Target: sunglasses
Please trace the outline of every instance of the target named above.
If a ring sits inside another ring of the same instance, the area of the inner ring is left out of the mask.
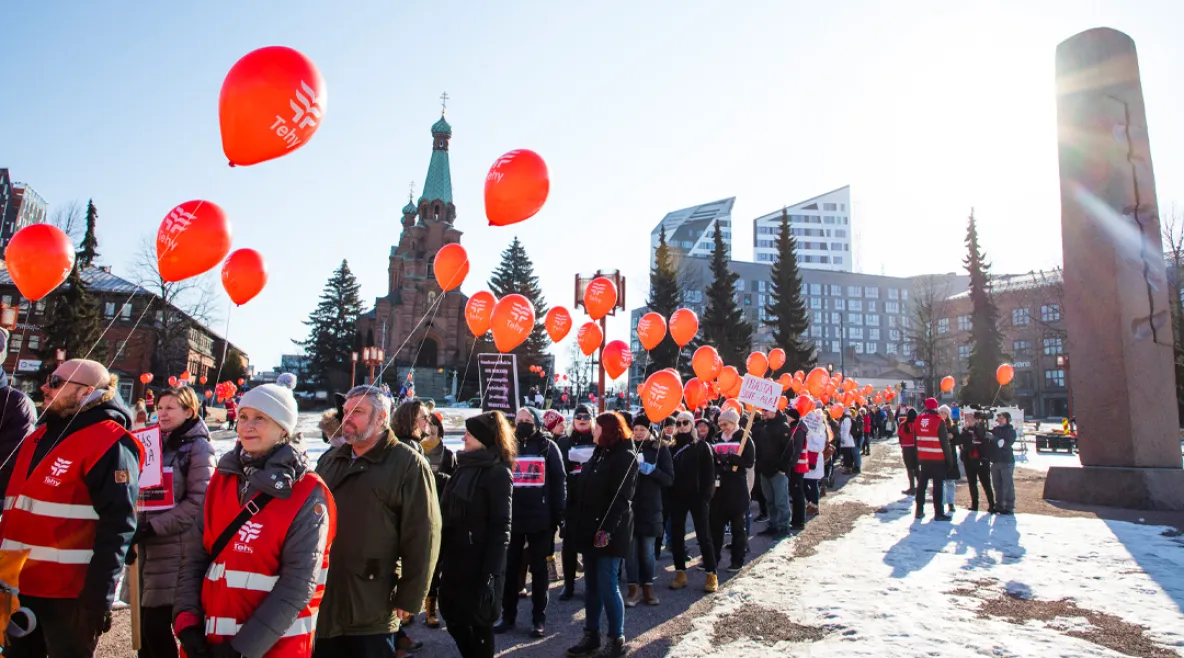
[[[88,387],[90,385],[78,382],[61,377],[55,374],[50,376],[47,380],[46,384],[48,388],[56,390],[68,383],[74,384],[79,386]]]
[[[681,426],[690,426],[693,424],[692,421],[689,421],[681,420],[676,422],[676,425]]]
[[[584,414],[575,414],[573,418],[575,420],[591,420],[591,414]]]

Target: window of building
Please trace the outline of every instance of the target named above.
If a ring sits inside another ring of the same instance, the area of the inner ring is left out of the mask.
[[[830,295],[834,297],[842,297],[842,285],[832,284],[830,287]]]
[[[862,327],[847,327],[847,337],[853,339],[863,339],[864,333]]]
[[[865,323],[870,326],[880,326],[880,316],[875,314],[865,314]]]
[[[888,334],[889,340],[894,341],[901,341],[901,333],[899,329],[889,329]]]
[[[833,256],[832,259],[834,264],[838,265],[842,265],[845,259],[841,256]]]
[[[868,342],[865,346],[865,352],[868,354],[874,354],[878,353],[878,344],[873,342]]]
[[[110,318],[114,317],[115,313],[115,308],[116,306],[114,302],[106,302],[104,305],[104,311],[105,317]]]
[[[889,300],[899,300],[899,293],[898,289],[894,288],[888,288],[887,291]]]
[[[1041,320],[1047,323],[1060,321],[1061,317],[1061,312],[1059,304],[1046,304],[1041,306]]]
[[[866,302],[866,310],[873,313],[877,312],[877,302],[870,300]]]
[[[1017,340],[1013,342],[1012,348],[1015,356],[1028,356],[1031,350],[1031,341],[1027,340]]]
[[[937,325],[937,330],[939,334],[947,334],[949,331],[949,318],[939,318]]]
[[[813,322],[816,324],[822,324],[825,320],[825,314],[820,311],[815,311],[813,314]]]
[[[0,304],[3,304],[5,306],[12,306],[12,295],[4,295],[0,297]]]
[[[909,300],[908,299],[908,289],[900,289],[900,300],[905,301]]]
[[[822,295],[822,286],[819,284],[810,284],[810,295]]]
[[[863,346],[864,348],[864,343],[860,342],[853,343],[854,351],[856,354],[860,354],[864,353]]]
[[[847,297],[861,297],[862,293],[862,287],[860,286],[849,285],[847,288]]]
[[[132,303],[124,303],[121,308],[120,313],[121,319],[126,320],[130,320],[132,316]]]
[[[861,300],[852,299],[847,301],[847,310],[854,311],[863,311],[863,305]]]
[[[840,313],[831,313],[831,324],[838,325],[842,323],[842,318]]]
[[[1053,369],[1049,370],[1045,370],[1045,387],[1061,388],[1065,387],[1065,374],[1063,369]]]
[[[957,349],[958,357],[959,360],[965,360],[969,358],[970,354],[970,345],[959,345]]]
[[[837,204],[833,203],[823,203],[823,211],[837,211]]]
[[[900,307],[899,302],[890,301],[886,301],[884,305],[884,312],[892,314],[896,314],[900,312]],[[896,289],[890,289],[891,292]]]
[[[761,280],[757,282],[758,284],[758,289],[761,293],[766,291],[766,285],[767,281]],[[769,285],[771,289],[771,282]]]
[[[1017,370],[1013,382],[1013,387],[1020,389],[1033,389],[1034,373],[1028,370]]]
[[[1025,307],[1012,309],[1011,315],[1013,326],[1024,326],[1028,325],[1030,316],[1029,309]]]
[[[844,299],[840,298],[832,298],[832,308],[839,311],[846,310],[846,303]]]
[[[905,329],[909,329],[911,325],[911,321],[908,316],[899,316],[899,324],[901,328]]]
[[[19,304],[19,313],[22,315],[27,315],[29,308],[29,300],[21,297]]]
[[[19,334],[13,334],[9,341],[9,349],[11,353],[18,353],[21,351],[23,344],[23,335]]]
[[[741,278],[736,280],[735,285],[735,290],[739,292],[745,291],[745,280]]]
[[[971,331],[971,319],[969,315],[959,315],[956,319],[958,331]]]
[[[911,358],[913,351],[913,345],[907,342],[902,344],[901,349],[901,354],[907,358]]]
[[[1054,356],[1063,354],[1063,339],[1060,337],[1047,337],[1043,339],[1043,351],[1045,355]]]
[[[815,338],[822,337],[822,327],[815,325],[811,325],[810,330],[810,336]]]
[[[41,337],[39,334],[33,334],[29,336],[28,345],[29,351],[35,351],[40,349],[40,345]]]
[[[822,308],[822,299],[819,297],[813,297],[808,298],[810,299],[810,309],[818,309]]]
[[[887,315],[888,327],[897,327],[897,317],[893,315]]]
[[[864,297],[868,299],[879,299],[879,288],[872,286],[866,286],[864,289]]]
[[[44,299],[37,301],[34,307],[34,313],[40,315],[44,315],[46,308],[46,303]]]
[[[879,341],[881,336],[880,331],[877,327],[872,329],[868,329],[868,340]]]
[[[885,344],[885,354],[896,354],[898,349],[897,343],[889,342]]]
[[[745,306],[751,306],[752,304],[752,299],[751,295],[744,295],[744,299],[743,302]]]
[[[861,326],[863,323],[863,318],[862,314],[856,313],[848,313],[846,318],[847,324],[855,326]]]

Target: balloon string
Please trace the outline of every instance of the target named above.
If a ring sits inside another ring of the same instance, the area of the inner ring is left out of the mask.
[[[219,361],[219,365],[216,376],[214,379],[215,386],[220,383],[220,378],[222,370],[224,366],[229,344],[229,330],[231,317],[234,307],[232,302],[228,306],[227,317],[223,337],[223,350]]]
[[[427,327],[424,331],[424,334],[409,368],[409,372],[412,373],[418,362],[419,357],[422,352],[423,347],[428,337],[428,328],[430,328],[434,320],[435,316],[442,304],[435,304],[431,313],[432,317],[428,320]],[[414,388],[414,379],[412,379],[412,388]],[[396,375],[397,373],[397,365],[396,367]]]
[[[464,386],[467,382],[467,376],[472,362],[472,358],[475,353],[476,346],[479,339],[475,337],[470,349],[469,357],[467,357],[465,370],[461,382],[460,386],[458,389],[458,394],[464,390]]]
[[[118,355],[125,349],[132,336],[147,313],[151,308],[151,304],[145,304],[144,309],[133,325],[127,336],[112,356],[106,367],[110,370],[116,360]]]

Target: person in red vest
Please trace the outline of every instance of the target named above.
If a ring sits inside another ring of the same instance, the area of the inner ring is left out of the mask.
[[[918,465],[914,431],[917,415],[915,409],[908,409],[906,418],[898,424],[898,432],[902,455],[909,483],[909,488],[902,492],[906,495],[916,495],[916,477]]]
[[[328,488],[311,467],[304,452],[291,446],[297,422],[297,404],[290,389],[272,384],[257,386],[242,396],[237,430],[239,444],[221,458],[207,491],[202,514],[197,519],[184,547],[174,607],[174,628],[187,658],[260,658],[308,658],[312,652],[315,627],[336,528],[336,507]]]
[[[235,429],[238,415],[239,401],[235,397],[231,397],[226,400],[224,404],[226,412],[227,428],[229,430]]]
[[[20,657],[93,656],[100,635],[111,628],[111,609],[117,581],[136,528],[136,502],[139,492],[139,476],[145,455],[143,447],[127,431],[132,419],[117,397],[117,379],[100,363],[74,358],[60,364],[41,388],[46,404],[43,423],[20,445],[6,493],[0,524],[0,550],[31,551],[20,575],[20,602],[36,615],[36,630],[23,638],[13,638],[4,655]]]
[[[928,485],[931,479],[934,485],[932,496],[936,521],[948,521],[952,518],[944,513],[942,483],[953,457],[946,424],[938,412],[938,401],[929,397],[925,401],[925,411],[917,417],[914,427],[914,433],[919,467],[916,495],[916,507],[915,516],[918,520],[924,517],[923,506]]]

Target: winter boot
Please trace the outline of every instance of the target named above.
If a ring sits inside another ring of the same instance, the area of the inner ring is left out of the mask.
[[[606,643],[599,653],[596,654],[597,658],[623,658],[626,654],[625,641],[623,637],[618,637],[614,638],[607,638]]]
[[[555,556],[552,554],[547,557],[547,570],[549,582],[557,582],[561,579],[556,564]]]
[[[628,584],[628,592],[624,599],[624,605],[628,608],[633,608],[640,602],[641,598],[640,588],[635,584]]]
[[[818,505],[812,502],[808,502],[806,508],[807,515],[817,515],[820,513],[820,509]]]
[[[670,589],[675,590],[681,589],[687,587],[687,579],[685,570],[676,570],[676,574],[675,577],[669,586]]]
[[[655,606],[659,604],[659,600],[654,593],[654,586],[651,584],[646,584],[642,586],[643,590],[644,602],[648,605]]]
[[[566,582],[559,597],[559,601],[570,601],[574,596],[575,588],[574,581]]]
[[[708,573],[706,577],[706,582],[704,588],[704,592],[713,593],[718,590],[718,577],[716,573]]]
[[[428,596],[425,602],[425,625],[429,628],[440,628],[440,623],[437,615],[436,602],[436,597]]]
[[[601,646],[601,639],[598,630],[585,629],[581,641],[575,645],[567,649],[566,655],[571,658],[578,658],[587,656],[591,656],[597,652]]]

